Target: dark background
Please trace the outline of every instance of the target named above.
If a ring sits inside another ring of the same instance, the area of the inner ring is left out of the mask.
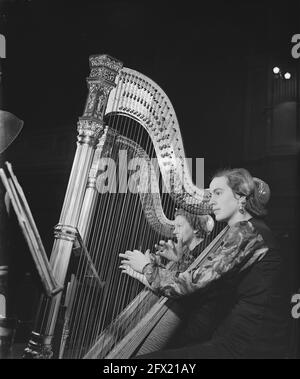
[[[76,146],[76,124],[83,111],[87,94],[86,79],[89,74],[88,55],[106,53],[122,61],[124,65],[148,76],[162,87],[169,97],[177,113],[187,157],[205,157],[205,185],[209,185],[209,179],[217,168],[245,166],[254,175],[268,181],[272,191],[268,221],[282,244],[290,261],[291,275],[289,280],[292,294],[299,288],[298,232],[299,228],[297,209],[299,205],[298,160],[299,144],[299,80],[298,73],[300,61],[291,57],[292,35],[300,33],[299,4],[294,2],[232,1],[195,2],[106,0],[73,2],[59,1],[1,1],[1,33],[6,35],[7,57],[3,62],[4,108],[24,120],[24,129],[4,157],[12,163],[25,192],[49,255],[53,239],[53,227],[58,221]],[[20,275],[24,301],[17,305],[18,317],[25,323],[31,323],[36,294],[34,271],[29,254],[21,252],[25,245],[18,244],[22,269]],[[297,90],[291,95],[274,101],[274,88],[287,86],[283,80],[274,78],[272,72],[274,64],[291,73]],[[282,122],[290,116],[285,112],[280,122],[274,123],[274,110],[286,100],[294,102],[295,110],[291,127]]]

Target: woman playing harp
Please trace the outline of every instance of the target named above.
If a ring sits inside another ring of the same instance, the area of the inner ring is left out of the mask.
[[[178,209],[175,213],[174,226],[174,230],[173,232],[177,240],[176,244],[171,240],[166,241],[162,240],[157,244],[155,246],[156,250],[155,254],[150,254],[150,248],[145,252],[145,256],[155,265],[166,268],[172,271],[181,272],[185,271],[199,254],[202,250],[201,243],[206,235],[207,235],[213,230],[214,223],[211,217],[207,215],[193,215],[182,209]],[[134,270],[125,262],[120,267],[123,272],[139,280],[148,287],[152,288],[144,275]],[[126,254],[120,254],[121,258],[131,254],[131,251],[127,251]],[[135,250],[133,251],[138,254],[142,252]],[[167,265],[162,263],[167,260]]]
[[[219,172],[210,183],[211,204],[217,221],[226,221],[229,227],[228,231],[221,245],[200,267],[180,273],[163,268],[150,261],[148,256],[137,251],[124,253],[122,263],[129,266],[136,271],[144,274],[152,290],[168,297],[181,297],[190,307],[186,320],[186,329],[181,334],[179,345],[169,349],[141,356],[141,358],[283,358],[286,351],[286,313],[283,280],[283,258],[269,229],[261,219],[266,213],[265,206],[269,198],[269,188],[265,182],[252,177],[246,169],[235,169]]]

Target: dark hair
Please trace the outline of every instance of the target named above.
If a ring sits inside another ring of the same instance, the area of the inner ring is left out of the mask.
[[[267,183],[266,183],[260,179],[253,177],[246,169],[242,168],[235,168],[233,169],[227,169],[219,171],[213,177],[226,177],[227,183],[234,193],[246,197],[246,201],[245,208],[252,216],[261,217],[265,216],[268,213],[265,207],[270,197],[270,189]]]
[[[193,229],[197,231],[198,232],[194,234],[199,238],[201,238],[207,236],[212,230],[214,226],[214,222],[211,216],[207,215],[198,215],[190,213],[185,210],[181,208],[175,211],[175,217],[178,216],[182,216],[186,219]]]

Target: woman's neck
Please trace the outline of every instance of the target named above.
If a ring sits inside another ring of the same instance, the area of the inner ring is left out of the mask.
[[[243,214],[239,212],[240,213],[236,213],[232,218],[228,220],[227,224],[230,226],[231,226],[239,222],[246,221],[247,221],[253,217],[247,212],[244,213],[246,214]]]

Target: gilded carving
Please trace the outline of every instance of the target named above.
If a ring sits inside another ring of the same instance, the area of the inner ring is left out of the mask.
[[[93,67],[100,66],[104,66],[108,68],[117,72],[121,69],[123,65],[120,61],[116,60],[111,57],[107,55],[98,55],[96,56],[91,56],[90,59],[90,66]]]
[[[81,143],[85,143],[89,144],[94,145],[95,140],[99,137],[100,132],[103,130],[102,121],[100,120],[83,119],[79,119],[77,126],[78,136],[78,141]]]

